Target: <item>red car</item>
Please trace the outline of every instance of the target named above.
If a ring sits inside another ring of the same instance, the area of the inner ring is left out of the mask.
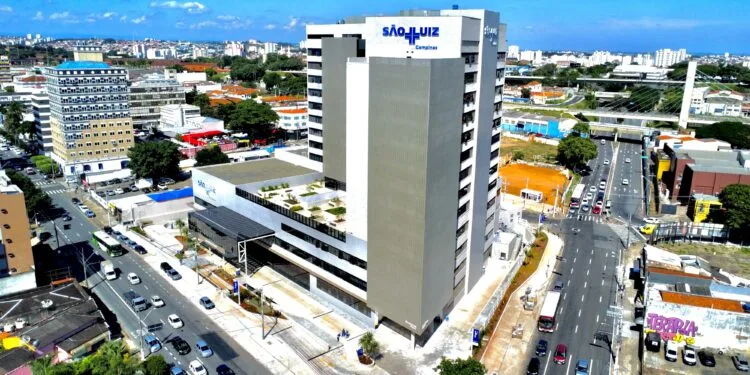
[[[556,364],[564,365],[566,363],[567,359],[567,349],[566,345],[562,344],[558,344],[555,351],[555,354],[553,359]]]

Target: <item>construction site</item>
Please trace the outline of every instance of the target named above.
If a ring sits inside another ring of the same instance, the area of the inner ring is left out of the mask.
[[[505,194],[504,199],[517,200],[524,201],[527,208],[540,210],[554,207],[555,205],[559,207],[562,203],[563,192],[565,191],[569,180],[564,169],[520,163],[513,163],[500,168],[498,172],[501,184],[501,194]]]

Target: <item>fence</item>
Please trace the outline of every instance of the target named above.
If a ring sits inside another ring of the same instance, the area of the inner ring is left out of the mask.
[[[482,331],[486,328],[486,324],[493,315],[499,306],[503,298],[513,279],[519,270],[525,258],[525,251],[518,252],[518,254],[510,270],[506,275],[504,279],[496,289],[486,305],[482,310],[473,325],[473,328]]]

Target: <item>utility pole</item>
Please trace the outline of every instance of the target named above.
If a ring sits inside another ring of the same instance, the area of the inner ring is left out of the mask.
[[[556,216],[557,211],[557,207],[559,192],[559,185],[557,185],[556,188],[555,198],[553,208],[553,214],[555,214]]]

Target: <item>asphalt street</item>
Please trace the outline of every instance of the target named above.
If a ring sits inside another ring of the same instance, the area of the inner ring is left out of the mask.
[[[36,177],[43,190],[57,192],[51,196],[55,205],[65,209],[74,220],[65,223],[59,217],[55,222],[61,246],[58,253],[62,259],[81,259],[79,254],[82,250],[88,260],[88,281],[94,292],[115,315],[123,330],[129,333],[136,343],[140,343],[138,330],[140,318],[145,324],[163,323],[163,327],[153,333],[162,341],[163,347],[157,354],[163,355],[168,363],[173,363],[187,370],[188,363],[194,359],[200,359],[212,373],[223,362],[239,374],[266,374],[271,373],[260,364],[245,350],[219,327],[206,317],[205,313],[187,300],[175,287],[144,262],[136,252],[128,252],[122,256],[111,258],[120,276],[114,281],[105,281],[99,273],[99,261],[110,258],[100,251],[92,255],[92,249],[89,241],[93,232],[101,229],[93,225],[71,201],[72,196],[66,187],[56,182],[44,184]],[[160,296],[166,303],[165,307],[158,308],[151,306],[146,310],[138,313],[138,317],[122,297],[123,293],[132,290],[148,300],[154,295]],[[179,355],[167,341],[176,336],[180,336],[191,345],[192,351],[185,355]],[[213,357],[201,358],[194,346],[199,339],[205,340],[214,351]],[[175,312],[184,322],[184,327],[174,330],[167,322],[167,316]],[[135,272],[142,281],[139,285],[131,285],[126,277],[129,272]],[[82,274],[82,266],[78,263],[69,265]],[[49,221],[43,224],[50,233],[55,234]],[[54,236],[46,242],[54,249],[56,245]],[[71,224],[70,229],[63,229],[63,223]],[[177,259],[169,262],[176,263]]]
[[[618,153],[612,180],[612,189],[610,192],[610,196],[613,202],[612,212],[614,217],[618,217],[627,223],[630,214],[633,214],[632,224],[639,224],[644,215],[644,193],[641,152],[643,147],[639,144],[620,142],[619,144]],[[623,184],[624,179],[628,179],[628,185]],[[630,162],[626,161],[630,158]]]
[[[562,297],[559,305],[555,333],[536,332],[529,352],[533,354],[537,339],[547,340],[549,349],[547,356],[542,358],[542,374],[572,374],[578,359],[589,360],[590,374],[608,374],[612,357],[610,347],[613,324],[613,318],[608,313],[617,303],[618,285],[616,271],[620,260],[622,245],[618,236],[601,219],[601,215],[595,215],[590,212],[577,212],[564,218],[559,227],[565,243],[562,255],[551,277],[563,281]],[[598,157],[589,163],[592,170],[589,175],[583,176],[581,181],[586,187],[597,186],[603,178],[609,183],[603,199],[612,201],[614,215],[618,215],[626,209],[635,205],[639,200],[633,193],[625,194],[624,190],[618,189],[624,177],[639,182],[640,168],[640,146],[620,142],[615,159],[615,145],[608,139],[602,145],[600,139],[596,139],[599,151]],[[568,354],[565,364],[556,364],[553,360],[555,348],[559,343],[567,346]],[[623,163],[626,155],[632,158],[631,163]],[[629,199],[624,202],[617,202],[625,198]],[[605,164],[605,160],[609,160],[609,165]]]

